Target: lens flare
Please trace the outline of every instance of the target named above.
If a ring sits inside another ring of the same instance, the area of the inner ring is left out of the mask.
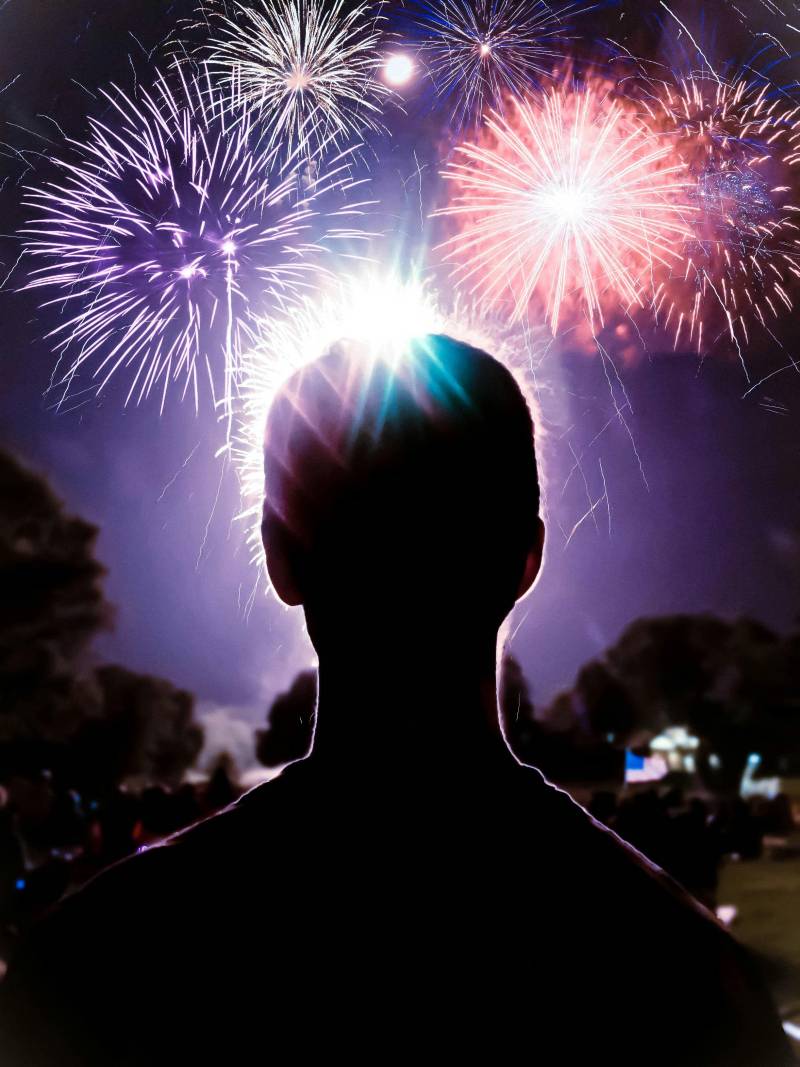
[[[205,75],[188,81],[180,68],[174,84],[159,73],[152,88],[129,96],[116,87],[104,93],[110,111],[103,119],[91,118],[86,140],[66,142],[71,154],[53,161],[59,176],[26,191],[25,201],[34,216],[21,231],[25,252],[32,264],[26,288],[56,292],[43,306],[58,305],[64,319],[49,335],[67,367],[62,383],[67,390],[93,361],[97,392],[123,367],[133,374],[128,396],[141,400],[158,386],[164,399],[169,383],[181,378],[197,400],[201,367],[209,379],[214,403],[228,409],[235,385],[242,322],[253,306],[261,315],[282,308],[324,274],[323,255],[335,238],[351,238],[359,232],[338,219],[359,214],[363,206],[339,201],[323,216],[320,206],[334,189],[340,196],[353,184],[342,158],[323,177],[295,161],[277,171],[273,151],[252,149],[250,120],[233,120]]]
[[[673,245],[688,237],[686,165],[673,161],[671,145],[659,142],[627,101],[614,100],[606,87],[595,82],[586,88],[551,89],[540,106],[530,101],[515,101],[510,118],[492,112],[478,141],[460,146],[442,174],[454,190],[449,203],[436,214],[449,218],[457,232],[439,246],[453,265],[453,278],[490,307],[507,309],[515,322],[521,319],[536,300],[555,334],[565,318],[584,317],[593,325],[602,324],[607,307],[644,308],[656,265],[671,265],[678,257]]]
[[[293,373],[318,358],[340,340],[362,346],[369,358],[387,360],[393,365],[402,358],[411,339],[442,330],[445,320],[437,309],[435,299],[420,281],[403,281],[394,275],[341,278],[326,293],[304,298],[282,315],[254,321],[249,344],[243,348],[239,415],[229,451],[240,480],[242,506],[239,518],[248,525],[248,541],[254,563],[264,561],[260,533],[261,511],[264,493],[263,438],[267,414],[278,389]]]

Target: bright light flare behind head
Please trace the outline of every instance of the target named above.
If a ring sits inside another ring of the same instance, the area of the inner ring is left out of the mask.
[[[257,321],[251,344],[242,357],[242,409],[231,452],[240,477],[242,497],[241,516],[250,526],[248,537],[254,562],[261,562],[263,556],[260,535],[261,508],[264,490],[263,459],[263,437],[267,414],[278,389],[295,372],[318,358],[338,342],[351,343],[363,350],[365,359],[383,360],[396,367],[408,351],[409,343],[415,338],[444,330],[444,324],[433,299],[421,284],[414,281],[404,282],[393,276],[343,279],[333,292],[313,298],[308,296],[281,316]]]
[[[384,76],[387,82],[391,85],[397,87],[407,84],[413,76],[415,68],[411,57],[406,54],[398,53],[387,58],[383,68]]]
[[[541,305],[554,334],[565,317],[578,311],[593,324],[603,322],[604,306],[644,306],[654,266],[678,258],[673,245],[687,235],[686,168],[671,157],[671,145],[660,142],[627,102],[613,99],[604,83],[591,78],[588,88],[551,90],[541,104],[517,100],[508,119],[493,111],[476,143],[461,145],[442,174],[454,190],[449,205],[437,214],[452,218],[457,232],[440,246],[454,265],[453,276],[488,307],[508,308],[514,321],[520,320],[534,299]]]

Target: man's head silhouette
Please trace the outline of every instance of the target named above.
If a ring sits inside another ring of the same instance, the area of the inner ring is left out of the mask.
[[[266,492],[263,533],[270,576],[277,594],[288,604],[303,604],[313,640],[319,649],[358,612],[366,625],[424,630],[431,615],[460,631],[494,631],[535,578],[541,561],[542,529],[532,419],[524,397],[510,372],[488,354],[441,335],[414,340],[392,361],[375,356],[356,343],[343,342],[293,376],[280,390],[269,415],[266,437]]]

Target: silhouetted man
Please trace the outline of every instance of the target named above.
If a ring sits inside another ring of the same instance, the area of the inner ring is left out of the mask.
[[[745,956],[708,914],[557,789],[509,755],[498,725],[494,677],[498,629],[540,570],[543,538],[531,416],[513,377],[488,355],[441,337],[427,337],[390,362],[344,343],[292,378],[280,392],[268,420],[263,532],[271,584],[285,604],[302,605],[319,661],[319,709],[312,753],[220,814],[100,876],[45,923],[10,977],[3,1025],[16,1036],[14,1064],[97,1065],[217,1062],[456,1063],[776,1065],[789,1062],[780,1026]]]

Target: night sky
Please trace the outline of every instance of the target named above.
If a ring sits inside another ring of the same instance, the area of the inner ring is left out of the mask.
[[[746,613],[784,630],[800,616],[800,374],[788,368],[751,391],[739,360],[723,344],[701,362],[693,355],[671,352],[663,336],[652,335],[637,359],[613,350],[632,406],[626,418],[636,445],[617,419],[601,362],[563,340],[551,347],[539,368],[549,541],[543,577],[511,622],[512,650],[525,667],[536,701],[543,702],[572,680],[580,665],[614,641],[627,623],[642,615],[709,610],[728,617]],[[15,292],[25,274],[17,267],[0,295],[3,383],[0,393],[0,442],[47,475],[69,508],[101,526],[98,554],[108,569],[107,593],[118,609],[115,630],[96,645],[99,657],[162,675],[194,691],[204,707],[221,705],[252,721],[261,721],[269,699],[314,658],[300,616],[259,592],[248,614],[244,607],[256,578],[236,515],[239,492],[234,474],[214,458],[222,433],[209,411],[169,396],[163,417],[154,403],[123,407],[126,382],[113,382],[101,399],[78,386],[69,402],[55,410],[56,395],[47,391],[54,360],[42,336],[53,324],[52,313],[41,315],[31,294]],[[148,71],[145,53],[171,32],[193,5],[126,0],[101,5],[78,0],[0,0],[0,88],[20,76],[0,97],[1,140],[9,147],[0,161],[0,278],[12,269],[20,250],[12,235],[21,221],[20,184],[32,178],[15,151],[57,150],[60,127],[78,137],[95,103],[89,94],[112,79],[125,88]],[[386,116],[392,136],[375,143],[381,165],[372,167],[377,226],[392,235],[376,243],[373,255],[407,261],[429,237],[428,213],[441,201],[438,165],[447,147],[444,115],[430,114],[430,94],[421,86],[408,94],[406,116],[396,109]],[[785,366],[796,351],[797,315],[788,315],[776,340],[757,337],[746,356],[752,384]],[[594,21],[606,19],[609,34],[620,28],[621,6],[610,4]],[[746,53],[752,38],[738,27],[726,46]],[[604,477],[608,496],[568,539],[574,525],[602,493]],[[696,3],[675,6],[689,19]]]

